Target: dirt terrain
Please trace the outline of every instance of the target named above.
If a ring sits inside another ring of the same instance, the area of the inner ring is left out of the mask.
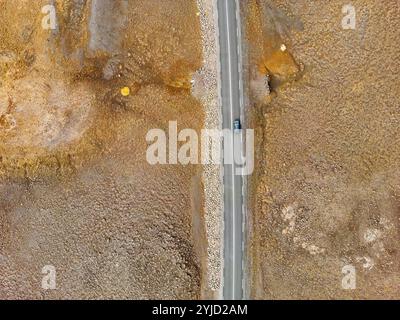
[[[191,299],[200,297],[205,273],[203,266],[206,249],[203,226],[203,200],[201,168],[194,166],[150,166],[146,160],[146,133],[153,128],[168,129],[168,121],[178,121],[179,128],[192,128],[198,130],[203,126],[203,108],[189,93],[191,74],[201,67],[202,51],[199,19],[195,0],[64,0],[56,1],[0,0],[0,298],[34,299],[63,298],[150,298]],[[42,290],[42,268],[47,265],[55,266],[57,273],[57,290]],[[55,4],[57,15],[57,27],[53,30],[42,29],[42,19],[46,16],[41,12],[43,5]]]
[[[397,1],[359,0],[351,1],[356,13],[356,26],[354,30],[341,28],[345,14],[341,9],[347,2],[336,0],[329,1],[247,0],[242,5],[246,19],[246,31],[248,43],[248,63],[252,120],[251,125],[257,129],[257,172],[252,178],[251,202],[252,206],[250,256],[252,267],[251,297],[259,299],[314,299],[318,298],[343,299],[400,299],[399,221],[400,217],[400,76],[400,7]],[[346,272],[351,268],[355,271],[355,287],[346,287]]]

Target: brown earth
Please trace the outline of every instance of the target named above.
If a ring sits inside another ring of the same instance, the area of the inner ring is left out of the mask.
[[[200,130],[203,124],[203,108],[190,94],[188,88],[191,74],[200,67],[202,62],[200,28],[195,0],[135,0],[129,1],[97,0],[56,1],[58,29],[45,31],[40,24],[44,15],[40,10],[49,1],[0,0],[0,281],[0,298],[34,299],[49,298],[154,298],[200,298],[205,275],[204,262],[203,200],[200,168],[195,166],[150,166],[146,160],[146,133],[153,128],[168,129],[168,121],[178,121],[178,127]],[[57,290],[42,291],[42,267],[53,264],[57,271]],[[127,97],[121,96],[120,89],[127,85],[132,93]]]
[[[319,298],[342,299],[400,299],[399,221],[400,217],[400,76],[400,7],[397,1],[355,0],[351,2],[356,10],[356,30],[344,30],[341,25],[344,15],[342,11],[343,1],[335,0],[330,1],[248,0],[243,3],[248,43],[249,75],[252,115],[251,123],[257,130],[257,170],[251,181],[252,230],[250,248],[250,255],[252,270],[251,297],[259,299],[315,299]],[[342,267],[352,265],[356,272],[356,290],[345,290],[342,286]],[[268,73],[272,95],[260,96],[260,85],[255,83]],[[282,43],[286,45],[287,51],[280,50]]]

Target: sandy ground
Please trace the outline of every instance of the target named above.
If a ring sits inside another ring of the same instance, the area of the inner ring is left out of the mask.
[[[150,298],[191,299],[200,297],[205,276],[206,251],[203,212],[202,170],[197,166],[150,166],[146,160],[146,134],[150,128],[168,129],[168,120],[178,121],[179,128],[192,128],[198,130],[203,126],[203,107],[189,93],[191,75],[202,66],[202,55],[200,22],[195,1],[182,0],[80,1],[56,1],[58,25],[56,30],[43,30],[41,7],[49,1],[0,0],[0,294],[0,298],[36,299],[61,298]],[[53,265],[57,272],[57,290],[41,289],[44,265]],[[124,98],[119,90],[127,85],[131,94]]]
[[[399,78],[400,66],[400,8],[397,1],[353,0],[357,22],[355,30],[343,30],[341,21],[345,15],[342,11],[343,1],[329,1],[247,0],[245,7],[247,37],[249,46],[248,81],[251,85],[252,123],[257,130],[257,173],[252,178],[252,233],[251,242],[252,280],[251,297],[259,299],[311,299],[322,298],[345,299],[400,298],[399,234],[400,204],[400,146]],[[355,269],[355,290],[343,285],[345,266]],[[269,91],[262,83],[268,73],[269,79]]]

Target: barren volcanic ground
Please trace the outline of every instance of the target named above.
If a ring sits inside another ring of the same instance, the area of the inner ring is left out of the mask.
[[[343,14],[342,9],[347,2],[336,0],[327,1],[247,0],[242,7],[245,11],[249,59],[253,124],[257,129],[258,169],[252,180],[252,224],[251,247],[252,279],[251,294],[253,298],[284,299],[340,298],[351,299],[400,298],[400,223],[400,46],[400,7],[398,1],[366,0],[351,1],[356,13],[356,29],[342,29],[342,20],[349,12]],[[268,73],[271,94],[262,91],[263,79]]]
[[[193,166],[150,166],[146,160],[146,133],[153,128],[168,129],[168,121],[177,121],[180,128],[200,129],[203,124],[203,108],[189,93],[191,74],[201,67],[202,60],[200,28],[195,0],[67,0],[53,1],[57,14],[57,27],[53,31],[42,28],[42,7],[50,1],[0,0],[0,298],[37,299],[46,298],[200,298],[204,275],[203,264],[205,247],[202,227],[203,203],[200,168]],[[57,290],[42,290],[42,268],[47,265],[55,266],[57,273]],[[123,87],[130,87],[130,96],[120,95]]]

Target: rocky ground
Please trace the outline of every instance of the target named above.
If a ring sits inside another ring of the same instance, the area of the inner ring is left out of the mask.
[[[221,109],[219,104],[218,87],[218,80],[219,72],[218,63],[219,59],[218,50],[217,19],[216,7],[214,1],[206,0],[197,0],[202,31],[203,54],[204,58],[203,66],[194,76],[193,95],[200,100],[204,108],[205,114],[205,129],[221,129],[222,125]],[[221,166],[217,164],[205,164],[203,167],[203,176],[205,196],[205,222],[208,246],[207,253],[207,262],[208,286],[212,291],[210,293],[212,297],[217,297],[221,294],[222,272],[222,251],[223,207],[223,188]]]
[[[400,108],[400,77],[400,8],[398,3],[393,1],[363,0],[352,1],[356,14],[356,29],[343,29],[342,21],[348,12],[342,12],[343,1],[335,0],[329,1],[247,0],[243,6],[245,15],[249,57],[248,64],[253,124],[257,130],[258,169],[252,180],[252,224],[251,249],[252,277],[251,296],[258,299],[306,299],[325,298],[366,299],[383,298],[398,299],[400,295],[399,234],[400,204]]]
[[[201,169],[197,166],[150,166],[146,160],[146,133],[153,128],[168,129],[168,121],[178,121],[179,128],[192,128],[198,130],[203,126],[203,107],[189,94],[191,74],[202,66],[201,30],[196,0],[89,0],[63,1],[0,0],[0,279],[0,298],[139,298],[200,298],[205,274],[204,267],[206,254]],[[57,13],[57,26],[54,30],[42,29],[42,6],[53,3]],[[42,268],[47,265],[55,266],[57,290],[42,290]]]

